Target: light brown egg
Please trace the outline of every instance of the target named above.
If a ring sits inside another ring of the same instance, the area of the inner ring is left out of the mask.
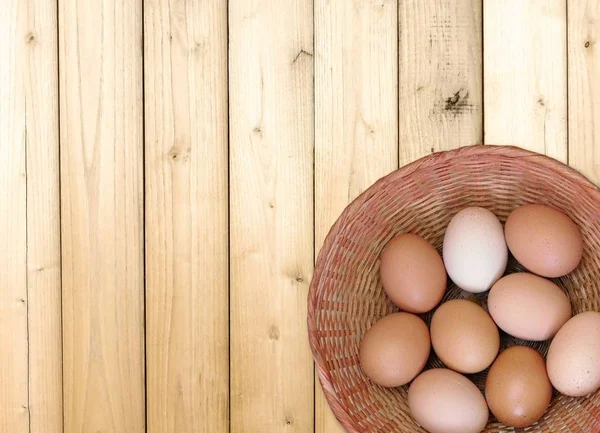
[[[559,330],[551,343],[547,357],[547,367],[550,380],[556,389],[563,394],[575,397],[584,396],[600,388],[600,312],[584,312],[573,317]]]
[[[484,397],[475,385],[470,380],[456,372],[446,369],[431,369],[418,376],[412,383],[408,392],[408,403],[411,414],[417,423],[431,433],[479,433],[486,426],[489,416],[489,412]]]
[[[441,300],[446,288],[447,277],[443,262],[436,249],[429,243],[422,238],[413,234],[403,234],[392,239],[386,246],[381,255],[380,273],[384,291],[395,304],[404,311],[415,313],[422,313],[432,310]]]
[[[552,278],[563,276],[574,270],[581,260],[583,252],[583,243],[581,233],[578,226],[565,214],[551,207],[535,204],[526,204],[513,211],[506,221],[505,232],[506,241],[511,252],[520,263],[530,271],[539,275]]]
[[[431,323],[431,341],[435,352],[443,363],[450,368],[462,373],[474,373],[484,370],[493,362],[499,350],[500,341],[498,329],[489,314],[478,305],[468,300],[461,299],[459,300],[452,300],[442,304],[434,313]]]
[[[488,373],[485,388],[485,395],[489,408],[499,421],[512,427],[526,427],[538,421],[543,415],[552,400],[552,386],[548,377],[544,360],[538,352],[528,347],[522,346],[514,346],[503,351],[494,362]]]
[[[389,315],[376,322],[366,333],[360,345],[359,355],[362,369],[371,380],[377,384],[387,387],[397,387],[406,384],[419,374],[426,364],[430,351],[430,339],[428,327],[421,318],[412,314],[403,312]]]
[[[536,275],[528,273],[516,273],[504,277],[495,283],[489,293],[487,304],[489,313],[496,323],[502,330],[515,337],[532,341],[542,341],[552,338],[571,316],[571,307],[569,299],[560,288],[551,281]]]

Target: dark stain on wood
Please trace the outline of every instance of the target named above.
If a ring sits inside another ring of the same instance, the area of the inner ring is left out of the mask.
[[[294,65],[299,59],[302,55],[305,55],[311,57],[313,56],[313,54],[303,49],[301,49],[295,57],[293,61],[292,60],[292,65]]]
[[[27,33],[26,38],[26,43],[30,45],[35,45],[36,40],[36,36],[34,32],[32,31],[31,31]]]
[[[280,334],[278,328],[275,326],[271,326],[269,329],[268,333],[269,339],[274,340],[279,340]]]
[[[460,89],[452,95],[448,97],[443,100],[443,110],[448,113],[451,113],[457,116],[461,114],[470,112],[474,111],[475,107],[474,105],[470,103],[469,96],[469,92],[464,89]]]

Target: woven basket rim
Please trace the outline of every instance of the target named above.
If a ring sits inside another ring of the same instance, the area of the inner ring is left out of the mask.
[[[389,182],[396,181],[414,173],[424,167],[446,160],[455,158],[489,156],[494,155],[511,158],[528,158],[532,163],[554,172],[554,175],[570,181],[593,200],[600,203],[600,189],[586,177],[573,168],[551,157],[520,148],[515,146],[486,144],[469,146],[430,154],[405,165],[381,178],[368,188],[349,204],[345,208],[331,228],[325,239],[317,258],[308,296],[307,323],[309,342],[320,382],[327,401],[334,414],[343,427],[350,433],[363,433],[353,421],[346,409],[344,402],[340,400],[333,387],[331,376],[326,366],[316,334],[318,330],[315,311],[319,301],[318,294],[318,288],[322,273],[327,266],[329,254],[346,222],[374,196],[376,192]]]

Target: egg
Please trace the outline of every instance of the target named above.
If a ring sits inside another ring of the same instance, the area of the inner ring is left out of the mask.
[[[571,305],[569,299],[561,289],[550,280],[528,273],[515,273],[502,278],[495,283],[489,293],[487,303],[489,313],[498,326],[507,333],[518,338],[533,341],[542,341],[552,338],[558,331],[571,317]]]
[[[484,429],[488,421],[489,413],[484,397],[475,385],[467,378],[453,371],[446,369],[431,369],[419,375],[412,383],[408,391],[408,406],[413,417],[420,426],[432,433],[479,433]]]
[[[520,263],[530,271],[539,275],[553,278],[563,276],[574,270],[581,260],[583,252],[583,244],[581,232],[576,224],[565,214],[553,208],[537,204],[526,204],[513,211],[506,221],[505,232],[506,241],[511,252]]]
[[[486,209],[478,207],[472,207],[461,210],[453,217],[448,226],[443,241],[443,260],[449,276],[456,285],[465,290],[474,293],[480,293],[488,290],[503,274],[507,266],[508,252],[501,223],[493,213]]]
[[[426,364],[431,348],[429,331],[424,321],[416,315],[402,312],[389,315],[376,322],[367,332],[361,342],[359,350],[359,357],[362,368],[366,375],[376,384],[387,387],[396,387],[401,386],[409,382],[419,374]]]
[[[523,346],[513,346],[500,354],[492,365],[487,375],[485,387],[485,395],[489,408],[499,421],[509,426],[516,427],[526,427],[536,422],[541,418],[551,402],[552,394],[552,386],[548,377],[544,360],[538,352],[531,348]]]
[[[547,367],[550,380],[554,387],[563,394],[574,397],[584,396],[595,391],[600,388],[600,312],[585,312],[574,316],[558,331],[550,346],[547,357]]]
[[[443,363],[450,368],[462,373],[474,373],[484,370],[493,362],[499,350],[500,343],[499,332],[493,320],[483,308],[471,301],[462,299],[444,302],[435,312],[432,318],[430,331],[433,349]]]
[[[439,303],[442,298],[446,288],[447,277],[443,262],[436,249],[428,242],[422,238],[413,234],[403,234],[392,239],[386,246],[381,254],[380,273],[383,288],[385,292],[395,305],[405,311],[413,313],[423,313],[431,310]]]

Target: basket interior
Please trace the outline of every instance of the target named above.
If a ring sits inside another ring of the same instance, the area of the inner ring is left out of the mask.
[[[358,347],[363,335],[376,320],[398,310],[383,293],[379,277],[379,253],[394,235],[411,232],[421,236],[430,242],[441,252],[444,233],[451,218],[461,209],[471,206],[481,206],[494,212],[503,223],[512,210],[525,203],[541,203],[557,208],[569,215],[580,226],[584,240],[584,257],[577,269],[567,276],[553,280],[570,298],[574,314],[585,311],[599,310],[600,258],[600,210],[597,190],[567,167],[548,158],[515,149],[500,150],[492,148],[467,155],[459,151],[437,154],[392,174],[376,184],[346,210],[328,238],[318,262],[309,305],[312,318],[311,343],[324,388],[336,414],[351,433],[398,432],[424,432],[413,422],[407,406],[407,387],[388,389],[372,384],[361,370],[358,357]],[[550,408],[540,422],[526,429],[513,429],[500,424],[491,416],[485,432],[514,431],[557,432],[588,432],[600,430],[600,392],[581,398],[571,398],[555,393]],[[449,279],[444,301],[459,298],[474,299],[486,309],[487,293],[474,295],[459,289]],[[501,333],[501,347],[505,348],[515,344],[524,344],[534,348],[545,357],[549,344],[526,342]],[[482,391],[486,375],[485,371],[469,376]],[[443,366],[433,352],[425,369]],[[511,256],[507,273],[524,270]],[[429,324],[433,311],[421,316]]]

